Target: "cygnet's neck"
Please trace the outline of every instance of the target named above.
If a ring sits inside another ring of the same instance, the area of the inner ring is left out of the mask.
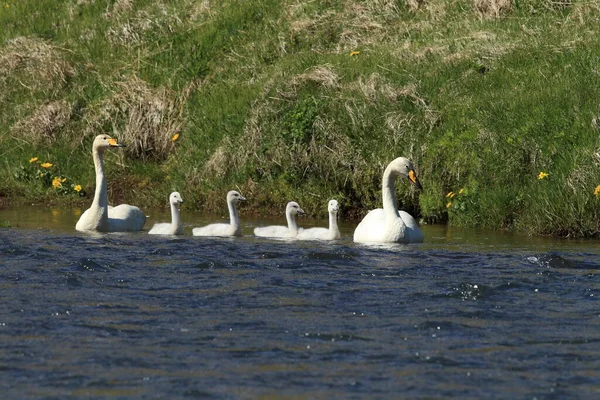
[[[230,225],[236,232],[241,229],[240,228],[240,223],[236,205],[233,200],[229,201],[228,202],[228,206],[230,218]]]
[[[289,211],[287,212],[286,213],[286,217],[288,225],[288,227],[292,234],[293,233],[297,233],[298,229],[295,218],[295,215],[291,212],[293,211]]]
[[[386,218],[399,218],[398,206],[396,197],[395,192],[395,187],[394,183],[396,178],[399,174],[390,164],[386,169],[383,175],[382,184],[382,197],[383,207],[384,213]]]
[[[338,230],[337,217],[337,211],[329,211],[329,232],[334,235],[337,234]]]
[[[182,224],[180,216],[180,210],[178,205],[174,203],[170,204],[171,209],[171,213],[172,219],[171,224],[175,231],[178,231],[182,226]]]

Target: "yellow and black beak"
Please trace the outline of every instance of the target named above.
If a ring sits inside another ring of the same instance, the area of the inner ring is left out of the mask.
[[[127,147],[124,144],[118,143],[116,139],[112,138],[111,138],[107,140],[109,141],[108,142],[111,147]]]
[[[421,190],[423,189],[416,175],[415,171],[411,169],[408,173],[408,177],[409,181],[415,185],[419,190]]]

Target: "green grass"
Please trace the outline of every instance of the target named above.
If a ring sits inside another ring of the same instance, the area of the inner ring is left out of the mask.
[[[46,202],[89,203],[95,185],[89,145],[97,133],[108,133],[131,145],[106,157],[110,199],[150,207],[164,205],[169,191],[176,190],[199,209],[214,210],[221,205],[224,192],[236,187],[250,200],[245,212],[276,213],[292,198],[313,215],[325,216],[328,198],[338,198],[348,219],[380,205],[380,179],[387,162],[403,154],[417,166],[424,189],[420,194],[402,182],[397,189],[401,207],[429,222],[567,236],[599,236],[600,201],[593,192],[600,182],[600,1],[554,2],[545,0],[501,2],[497,0],[353,1],[329,0],[310,2],[264,0],[82,1],[4,1],[0,6],[0,82],[0,126],[1,162],[0,197]],[[85,196],[19,174],[33,156],[54,164],[49,173],[83,187]],[[178,131],[182,135],[174,144],[170,139]],[[550,174],[545,179],[536,179],[541,171]]]

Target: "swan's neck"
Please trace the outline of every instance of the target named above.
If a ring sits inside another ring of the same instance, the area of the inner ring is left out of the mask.
[[[238,214],[237,209],[233,201],[229,201],[228,204],[229,213],[230,217],[230,224],[236,231],[240,228],[240,223]]]
[[[182,224],[181,222],[180,215],[180,211],[177,204],[170,203],[171,210],[171,214],[172,218],[171,222],[172,226],[175,230],[179,230],[179,227],[180,229]]]
[[[337,216],[337,212],[333,211],[330,211],[329,214],[329,229],[330,233],[335,233],[338,231]]]
[[[293,233],[297,233],[298,229],[296,222],[295,217],[291,212],[287,212],[289,213],[286,213],[286,217],[288,225],[289,230]]]
[[[92,204],[92,208],[103,208],[102,216],[107,218],[108,201],[107,198],[107,185],[106,178],[104,172],[103,153],[96,149],[93,149],[93,157],[95,169],[96,177],[96,185],[94,199]]]
[[[395,191],[394,183],[398,173],[388,166],[385,171],[383,176],[382,189],[382,197],[383,207],[384,213],[386,218],[399,218],[398,206]]]

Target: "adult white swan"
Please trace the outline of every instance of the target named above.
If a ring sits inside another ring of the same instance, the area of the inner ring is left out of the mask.
[[[254,231],[255,236],[261,237],[282,238],[295,238],[298,233],[298,229],[295,218],[299,214],[303,214],[304,212],[300,207],[298,203],[292,201],[286,204],[286,217],[288,226],[277,226],[275,225],[255,228]]]
[[[114,139],[107,135],[102,134],[97,136],[93,143],[92,152],[96,175],[96,185],[94,198],[91,207],[82,214],[76,225],[76,230],[81,231],[87,231],[92,230],[102,232],[138,231],[142,229],[145,223],[146,217],[144,213],[137,207],[125,204],[114,207],[108,206],[107,191],[107,184],[104,172],[103,159],[104,151],[112,147],[124,147],[124,145],[119,143]]]
[[[392,161],[385,170],[382,181],[382,189],[383,209],[376,209],[369,212],[360,223],[355,230],[354,235],[354,242],[365,243],[374,243],[397,242],[404,243],[423,242],[424,236],[413,217],[409,214],[403,211],[398,210],[397,201],[394,188],[394,182],[396,177],[400,175],[405,177],[418,188],[422,189],[415,172],[412,163],[407,159],[403,157],[399,157]]]
[[[339,239],[341,235],[338,227],[337,220],[337,215],[339,208],[337,200],[330,200],[328,204],[329,222],[329,228],[320,228],[322,227],[304,229],[297,234],[296,238],[300,240],[332,240]]]
[[[227,193],[227,201],[230,217],[230,224],[220,223],[211,224],[203,227],[194,228],[192,232],[194,236],[241,236],[241,226],[236,205],[241,201],[245,201],[246,200],[241,194],[233,190]]]
[[[184,202],[179,192],[172,192],[169,197],[169,200],[171,212],[171,223],[157,223],[150,229],[149,234],[168,235],[183,235],[183,227],[180,216],[180,211],[179,206]]]

